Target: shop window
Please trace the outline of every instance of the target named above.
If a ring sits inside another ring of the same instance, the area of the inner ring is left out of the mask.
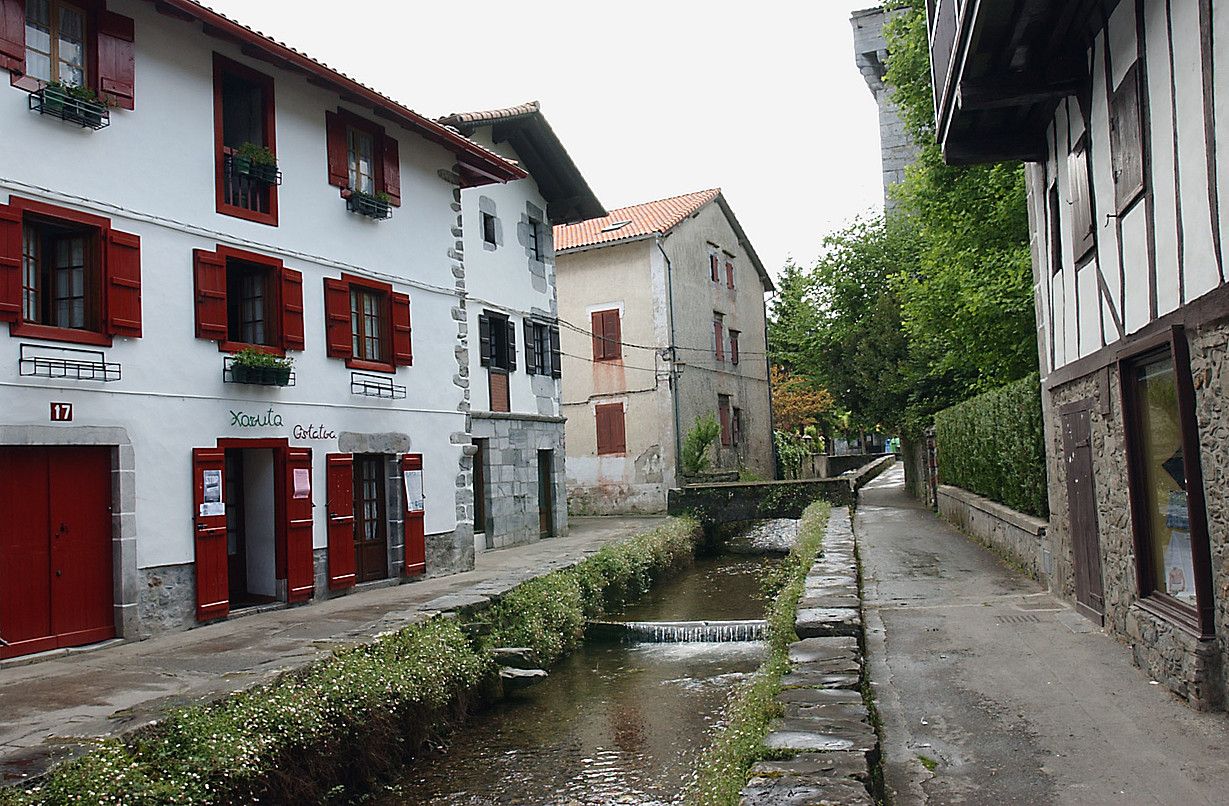
[[[732,365],[738,365],[740,361],[739,344],[740,331],[729,330],[730,352],[730,361]]]
[[[626,454],[625,415],[622,402],[613,404],[600,404],[595,406],[596,444],[596,450],[598,455]]]
[[[593,357],[594,361],[608,361],[622,359],[621,322],[620,312],[617,308],[612,310],[595,311],[591,313],[591,326]]]
[[[526,372],[531,375],[546,375],[556,378],[561,377],[561,363],[560,332],[557,326],[526,319],[524,323],[526,350]]]
[[[1205,636],[1213,632],[1210,558],[1193,388],[1185,339],[1180,330],[1172,334],[1170,342],[1158,350],[1124,361],[1121,366],[1128,443],[1131,498],[1139,593],[1145,603]]]
[[[728,448],[734,444],[733,429],[731,417],[731,404],[729,395],[718,395],[718,410],[721,433],[721,445]]]
[[[344,197],[356,193],[378,198],[392,206],[401,206],[399,146],[397,140],[387,135],[382,127],[346,110],[326,111],[326,143],[328,182],[341,189]]]
[[[724,314],[714,311],[713,316],[714,348],[715,357],[718,362],[723,362],[725,359],[725,349],[724,340],[725,336],[724,325]]]
[[[1121,214],[1143,193],[1145,182],[1144,162],[1143,119],[1139,81],[1138,63],[1130,68],[1119,86],[1113,93],[1110,100],[1110,138],[1111,160],[1117,211]]]
[[[409,295],[394,292],[390,284],[344,274],[340,279],[325,278],[324,282],[327,352],[330,357],[345,358],[348,367],[393,373],[397,366],[409,366],[413,364],[410,301]]]
[[[215,123],[215,157],[217,176],[217,212],[276,226],[278,222],[277,184],[275,176],[251,170],[250,154],[257,153],[276,154],[273,79],[215,54],[214,61]]]
[[[134,109],[135,57],[133,20],[87,3],[78,4],[53,0],[4,0],[0,4],[0,69],[9,69],[14,86],[33,92],[52,82],[91,89],[111,107]]]
[[[195,250],[193,254],[194,270],[196,333],[197,338],[216,340],[223,351],[234,352],[248,346],[264,347],[273,352],[305,349],[301,273],[283,266],[280,260],[255,253],[220,246],[217,251]]]
[[[9,205],[0,205],[0,321],[11,321],[11,332],[16,335],[100,345],[109,344],[112,336],[141,336],[140,243],[138,236],[112,229],[107,219],[29,200],[12,198]]]

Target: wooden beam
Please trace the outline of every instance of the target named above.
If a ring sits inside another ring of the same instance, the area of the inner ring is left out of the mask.
[[[1078,93],[1085,86],[1085,81],[1078,77],[1066,77],[1055,79],[1044,79],[1037,76],[1024,76],[1004,79],[990,79],[978,81],[961,80],[957,88],[957,99],[960,110],[967,111],[1023,107],[1054,100]]]
[[[195,16],[183,10],[171,6],[163,2],[155,2],[155,8],[158,13],[181,20],[188,21],[196,20]]]
[[[1023,162],[1040,162],[1046,158],[1045,139],[1026,137],[1017,134],[997,136],[991,133],[981,133],[965,141],[948,139],[941,144],[944,161],[950,165],[968,165],[1018,161]]]

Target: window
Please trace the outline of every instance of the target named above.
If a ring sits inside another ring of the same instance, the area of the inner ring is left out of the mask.
[[[531,375],[545,375],[557,378],[561,377],[561,363],[560,332],[557,326],[526,319],[524,323],[525,329],[526,357],[526,372]]]
[[[1050,247],[1051,274],[1056,274],[1063,270],[1063,260],[1060,211],[1060,198],[1056,183],[1051,185],[1048,194],[1048,232]]]
[[[140,263],[140,242],[137,236],[111,229],[109,220],[40,202],[12,197],[9,205],[0,205],[0,321],[10,321],[12,334],[99,345],[111,344],[111,336],[141,336]]]
[[[1086,137],[1081,137],[1068,157],[1068,179],[1070,187],[1071,201],[1073,257],[1078,262],[1085,256],[1095,243],[1092,209],[1091,188],[1089,178],[1087,143]]]
[[[391,284],[343,273],[341,278],[324,278],[324,285],[327,351],[329,357],[344,358],[348,367],[393,373],[398,366],[409,366],[413,364],[410,300],[408,295],[393,291]]]
[[[740,360],[739,347],[739,343],[740,331],[729,330],[730,350],[730,360],[732,365],[738,365]]]
[[[742,444],[743,430],[742,410],[735,406],[732,410],[732,443],[736,446]]]
[[[1192,379],[1185,339],[1180,329],[1171,335],[1169,344],[1159,350],[1126,361],[1120,366],[1124,397],[1124,417],[1127,427],[1131,498],[1139,593],[1149,605],[1206,636],[1213,633],[1210,557]]]
[[[11,70],[11,84],[33,93],[52,81],[91,88],[111,106],[126,109],[134,109],[135,57],[133,20],[98,7],[103,3],[89,2],[72,3],[61,0],[1,0],[0,5],[0,69]]]
[[[195,250],[193,254],[195,295],[196,337],[218,341],[220,350],[234,352],[248,346],[266,347],[273,352],[304,349],[304,333],[301,273],[283,266],[280,260],[255,253],[219,246],[217,251]]]
[[[618,360],[622,358],[621,326],[620,311],[616,309],[591,312],[591,326],[593,353],[593,360],[598,361]]]
[[[542,262],[544,258],[541,240],[541,222],[529,217],[527,227],[527,234],[529,251],[529,255],[532,261]]]
[[[387,135],[382,127],[346,110],[339,109],[335,112],[326,110],[326,145],[328,180],[330,184],[340,188],[344,197],[355,191],[374,196],[382,194],[388,197],[388,203],[395,207],[401,205],[399,146],[395,139]]]
[[[716,283],[720,281],[719,267],[720,263],[718,255],[715,252],[710,254],[710,281]]]
[[[724,315],[718,312],[713,312],[713,319],[714,343],[714,349],[716,360],[720,362],[725,360],[724,331]]]
[[[623,403],[614,404],[599,404],[595,406],[596,442],[597,455],[626,454],[625,419]]]
[[[482,236],[484,244],[494,247],[497,245],[496,240],[496,217],[490,213],[482,212],[481,217]]]
[[[275,226],[278,222],[277,183],[245,172],[235,158],[244,146],[260,148],[276,153],[274,118],[273,79],[215,54],[214,58],[215,136],[217,183],[217,212]]]
[[[1145,183],[1142,114],[1138,64],[1134,64],[1128,71],[1123,80],[1110,99],[1110,133],[1111,163],[1115,189],[1115,201],[1119,214],[1143,193]]]
[[[721,445],[724,447],[729,447],[733,445],[733,431],[731,417],[731,404],[729,395],[718,395],[718,410],[721,433]]]
[[[728,256],[725,263],[726,283],[728,289],[733,289],[735,288],[733,259]]]
[[[515,326],[507,315],[485,310],[479,317],[479,331],[480,365],[509,372],[516,368],[516,335]]]
[[[366,582],[387,577],[387,527],[388,521],[385,478],[385,457],[381,455],[355,455],[353,461],[353,502],[356,582]]]

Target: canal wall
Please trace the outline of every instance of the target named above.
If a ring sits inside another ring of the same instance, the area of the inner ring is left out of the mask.
[[[743,806],[772,806],[785,803],[821,803],[833,806],[869,806],[877,801],[880,746],[872,710],[865,701],[864,632],[856,551],[849,509],[833,509],[824,538],[822,554],[805,577],[804,593],[796,608],[795,628],[798,638],[789,648],[790,671],[782,677],[778,699],[784,715],[770,723],[763,745],[780,759],[755,763],[739,800]]]

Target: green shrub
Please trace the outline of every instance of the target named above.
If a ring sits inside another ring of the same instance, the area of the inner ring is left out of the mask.
[[[684,438],[680,459],[683,470],[685,474],[694,476],[708,469],[710,462],[709,452],[710,448],[720,434],[720,427],[713,413],[697,418],[693,428]]]
[[[1037,517],[1049,517],[1039,376],[1035,373],[1025,378],[943,410],[935,416],[936,445],[941,483],[957,486]]]

